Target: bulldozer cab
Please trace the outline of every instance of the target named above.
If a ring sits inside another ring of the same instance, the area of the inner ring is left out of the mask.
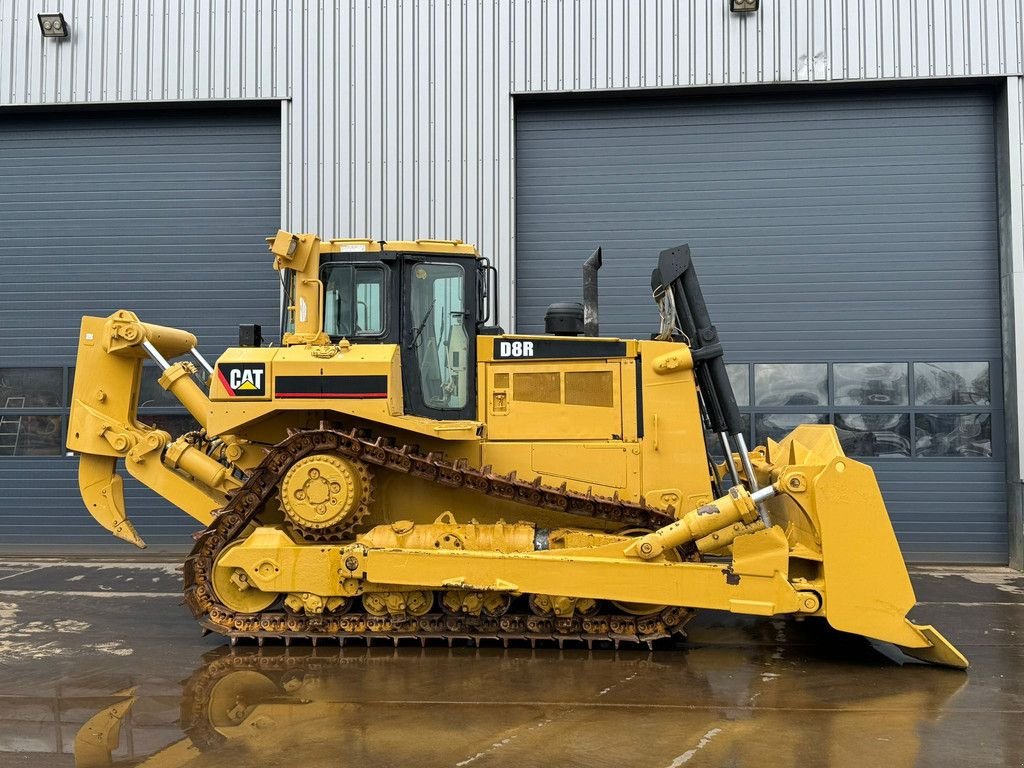
[[[456,241],[418,241],[407,243],[332,241],[323,245],[317,277],[323,295],[322,330],[332,343],[395,344],[400,348],[405,414],[441,420],[470,419],[476,415],[476,336],[501,330],[486,326],[492,316],[493,268],[471,248]],[[286,271],[287,300],[282,325],[285,344],[295,329],[297,280],[292,271]]]

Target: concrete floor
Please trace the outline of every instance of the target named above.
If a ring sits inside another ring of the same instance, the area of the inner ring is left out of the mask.
[[[391,647],[356,648],[226,649],[216,636],[201,637],[180,599],[176,565],[154,563],[0,562],[0,766],[95,766],[107,764],[159,766],[495,766],[649,766],[656,768],[687,766],[1017,766],[1024,765],[1024,576],[1005,569],[916,569],[913,575],[921,602],[912,617],[940,628],[973,662],[968,673],[897,662],[895,651],[830,631],[820,623],[748,619],[704,612],[692,625],[687,645],[655,652]]]

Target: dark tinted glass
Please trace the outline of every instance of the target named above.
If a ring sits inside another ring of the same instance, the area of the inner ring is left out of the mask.
[[[968,414],[933,414],[917,413],[915,417],[915,446],[917,455],[933,457],[992,457],[992,418],[990,413]]]
[[[916,405],[971,405],[986,406],[991,403],[990,365],[986,362],[941,362],[937,363],[917,362],[914,366]]]
[[[844,452],[851,456],[860,457],[902,457],[911,455],[910,432],[910,419],[909,414],[874,413],[870,414],[837,414],[835,416],[835,425]]]
[[[62,406],[63,369],[47,367],[36,368],[24,367],[0,368],[0,408],[46,408]]]
[[[705,440],[711,454],[716,461],[723,461],[724,455],[718,435],[705,430]],[[750,414],[745,413],[741,414],[744,436],[748,443],[750,442],[750,424],[751,418]],[[735,451],[735,444],[733,448]]]
[[[801,424],[828,424],[828,414],[820,414],[778,413],[776,414],[757,414],[755,421],[755,443],[763,446],[768,438],[779,441],[787,435],[797,426]]]
[[[745,407],[750,405],[749,366],[745,364],[727,364],[726,367],[728,376],[735,395],[738,406]]]
[[[162,388],[158,382],[161,372],[156,366],[143,366],[139,394],[139,408],[181,408],[182,404],[172,393]]]
[[[19,415],[14,413],[2,413],[0,417],[0,456],[54,456],[61,455],[63,449],[62,432],[62,416]]]
[[[833,367],[835,382],[835,404],[847,406],[903,406],[909,404],[908,363],[836,363]]]
[[[328,265],[324,270],[325,309],[324,322],[325,331],[332,337],[369,336],[382,334],[384,328],[384,310],[383,291],[385,274],[383,267],[348,265]]]
[[[823,363],[795,364],[770,364],[755,364],[755,403],[759,406],[823,406],[828,404],[828,392],[827,365]]]

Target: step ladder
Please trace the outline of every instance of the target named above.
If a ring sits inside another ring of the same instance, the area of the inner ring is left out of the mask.
[[[18,445],[22,429],[22,415],[9,415],[5,413],[0,416],[0,455],[7,456],[13,456],[18,455]],[[24,396],[8,396],[4,405],[4,409],[24,408],[26,399]]]

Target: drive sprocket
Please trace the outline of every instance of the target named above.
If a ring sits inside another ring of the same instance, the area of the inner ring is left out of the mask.
[[[280,484],[280,498],[281,506],[289,522],[305,536],[322,536],[342,533],[352,529],[368,514],[372,493],[372,477],[364,462],[332,453],[315,453],[298,460],[288,470]]]

